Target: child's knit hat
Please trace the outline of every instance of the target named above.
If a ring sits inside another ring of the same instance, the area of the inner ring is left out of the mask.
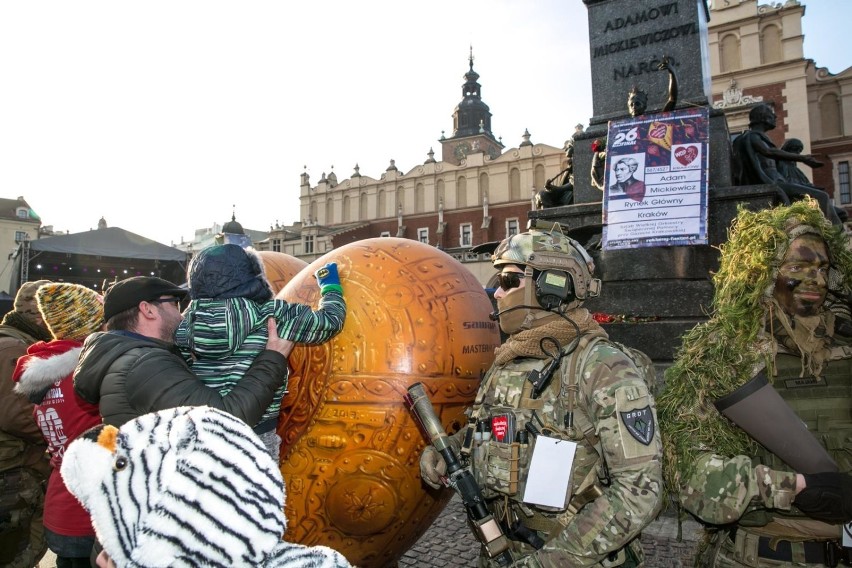
[[[207,247],[195,255],[189,264],[187,281],[191,300],[214,299],[245,298],[261,303],[267,302],[273,298],[273,291],[266,276],[262,259],[253,248],[244,249],[236,244],[224,244]]]
[[[41,286],[36,293],[36,299],[43,318],[54,339],[64,339],[82,341],[90,334],[100,330],[103,322],[103,299],[98,293],[82,285],[66,283],[50,283]]]

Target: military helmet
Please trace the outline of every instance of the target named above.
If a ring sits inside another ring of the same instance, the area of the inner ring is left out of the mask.
[[[567,272],[571,277],[573,284],[573,296],[580,302],[599,294],[600,280],[593,278],[594,262],[584,248],[575,240],[563,234],[561,227],[558,223],[553,223],[549,229],[539,228],[531,228],[526,232],[514,235],[502,241],[495,250],[492,256],[492,263],[497,269],[507,264],[518,264],[527,266],[539,271],[556,270]]]

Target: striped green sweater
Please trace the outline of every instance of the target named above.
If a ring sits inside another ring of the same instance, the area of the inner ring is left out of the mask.
[[[318,344],[329,340],[343,328],[346,312],[346,304],[338,287],[328,286],[323,292],[317,311],[306,305],[277,300],[260,303],[243,298],[217,299],[198,299],[191,302],[175,335],[175,342],[192,369],[207,386],[218,389],[221,394],[227,394],[242,377],[257,355],[264,350],[267,339],[267,319],[271,316],[275,318],[280,336],[296,343]],[[278,391],[258,424],[262,424],[270,420],[277,420],[286,388],[286,382]]]

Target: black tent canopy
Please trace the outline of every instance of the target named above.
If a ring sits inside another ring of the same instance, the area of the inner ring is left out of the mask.
[[[22,282],[41,279],[78,283],[100,290],[104,281],[111,281],[139,275],[154,275],[179,284],[185,282],[185,272],[188,254],[176,248],[165,245],[117,227],[106,227],[84,232],[50,237],[20,243],[15,255],[15,266],[9,291],[16,291]]]

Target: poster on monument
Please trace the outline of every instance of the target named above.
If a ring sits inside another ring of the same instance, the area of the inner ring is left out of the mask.
[[[707,203],[709,108],[698,107],[610,122],[608,130],[605,184],[603,207],[603,250],[610,250],[643,247],[707,244]]]

